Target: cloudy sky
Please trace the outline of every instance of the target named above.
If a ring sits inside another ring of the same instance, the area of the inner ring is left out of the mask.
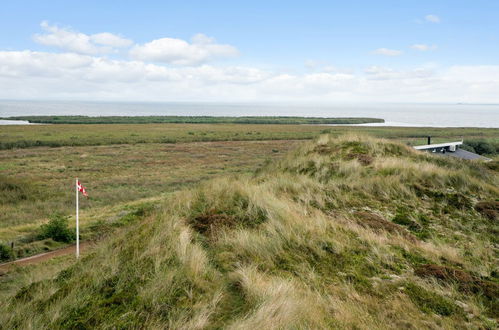
[[[499,103],[499,1],[422,0],[364,1],[248,1],[246,5],[236,1],[42,1],[4,0],[0,9],[0,99],[26,99],[132,101],[321,102],[440,102]]]

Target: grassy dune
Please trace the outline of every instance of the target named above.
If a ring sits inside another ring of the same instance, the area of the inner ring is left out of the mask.
[[[307,142],[283,159],[274,162],[253,175],[234,175],[205,182],[195,188],[179,191],[167,196],[150,211],[138,217],[100,242],[92,253],[73,265],[62,259],[60,268],[50,267],[45,274],[38,268],[32,270],[41,277],[20,276],[21,280],[9,282],[8,293],[0,303],[0,323],[7,328],[167,328],[199,329],[226,328],[230,329],[387,328],[496,328],[499,308],[498,231],[499,178],[490,166],[421,154],[401,144],[362,136],[333,137],[325,135],[312,142]]]

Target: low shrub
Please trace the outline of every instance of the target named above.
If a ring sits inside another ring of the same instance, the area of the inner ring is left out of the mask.
[[[49,222],[49,223],[41,225],[40,229],[40,233],[38,237],[40,239],[45,239],[50,238],[58,242],[67,242],[65,243],[71,242],[75,239],[75,235],[68,227],[67,221],[67,217],[58,214],[54,214]]]
[[[11,260],[14,256],[12,249],[7,245],[0,243],[0,261],[6,261]]]
[[[463,149],[482,155],[494,155],[498,153],[499,152],[499,148],[493,143],[483,140],[467,140],[463,145]]]

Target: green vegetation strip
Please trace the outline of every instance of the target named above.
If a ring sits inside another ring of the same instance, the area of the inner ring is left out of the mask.
[[[10,125],[0,126],[0,150],[37,147],[85,146],[127,144],[162,143],[172,143],[210,141],[246,141],[311,139],[323,133],[328,133],[336,136],[349,132],[358,132],[370,134],[374,136],[398,140],[405,143],[414,145],[421,144],[426,144],[426,136],[431,135],[435,143],[464,139],[466,143],[471,139],[479,141],[483,140],[495,145],[495,150],[499,144],[499,129],[489,128],[443,128],[391,127],[347,126],[297,125],[225,124],[102,124],[88,125],[63,124],[59,125]]]
[[[137,124],[160,123],[191,123],[198,124],[202,123],[211,124],[227,123],[236,124],[352,124],[375,123],[383,123],[384,119],[372,118],[338,118],[316,117],[275,116],[249,116],[239,117],[217,116],[100,116],[96,117],[82,116],[18,116],[5,118],[8,120],[19,120],[28,121],[32,123],[59,124]]]

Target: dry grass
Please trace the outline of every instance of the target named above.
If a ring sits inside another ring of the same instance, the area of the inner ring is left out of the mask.
[[[233,329],[298,329],[345,328],[370,329],[431,328],[493,328],[497,326],[495,311],[497,298],[493,284],[477,291],[463,290],[452,281],[448,281],[449,274],[472,274],[473,283],[497,283],[497,225],[475,210],[474,205],[479,201],[496,199],[499,195],[497,174],[480,165],[422,155],[402,145],[362,136],[348,136],[337,138],[322,136],[318,141],[304,145],[288,156],[253,175],[226,177],[205,182],[193,189],[180,191],[165,197],[159,208],[139,221],[118,230],[112,239],[102,242],[95,252],[52,278],[29,285],[19,291],[0,307],[0,323],[8,327],[35,328],[65,328],[88,327],[107,328],[166,327],[184,329],[226,328]],[[422,276],[420,269],[436,264],[446,277],[442,280],[437,276]],[[36,310],[26,317],[25,310]]]
[[[73,215],[74,203],[74,178],[78,176],[90,194],[90,199],[81,199],[82,221],[95,220],[95,214],[104,214],[108,208],[173,191],[222,174],[251,172],[262,165],[268,159],[278,158],[298,142],[292,141],[264,141],[250,142],[204,142],[181,144],[153,144],[83,147],[41,148],[9,150],[0,151],[0,165],[2,172],[0,179],[0,192],[10,195],[0,195],[0,241],[16,241],[30,233],[54,213]],[[2,190],[2,184],[11,185]],[[108,216],[116,216],[116,210]]]

